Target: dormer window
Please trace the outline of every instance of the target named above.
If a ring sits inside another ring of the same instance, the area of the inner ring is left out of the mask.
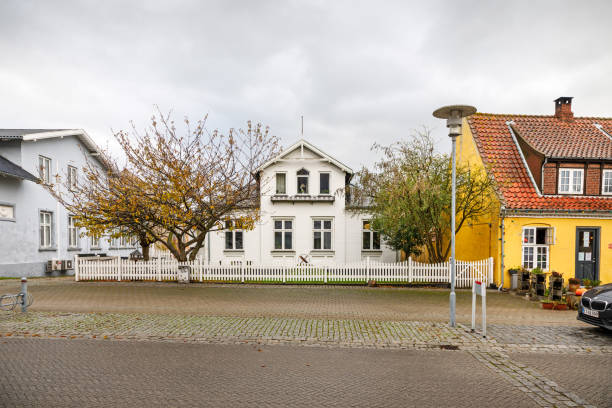
[[[306,169],[302,169],[297,172],[297,190],[298,194],[308,194],[308,191],[309,173]]]
[[[558,190],[559,194],[583,194],[583,169],[579,169],[559,168],[559,177]]]
[[[612,170],[603,170],[602,189],[602,194],[607,195],[612,195]]]

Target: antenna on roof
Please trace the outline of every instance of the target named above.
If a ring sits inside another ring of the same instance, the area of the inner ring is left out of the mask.
[[[303,139],[304,129],[304,117],[302,114],[301,119],[301,136]]]

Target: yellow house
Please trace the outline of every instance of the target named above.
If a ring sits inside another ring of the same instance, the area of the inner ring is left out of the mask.
[[[612,118],[574,117],[571,108],[572,97],[562,97],[555,100],[555,114],[548,116],[477,113],[464,120],[463,133],[457,141],[457,159],[459,163],[485,167],[496,182],[495,208],[490,215],[463,227],[457,237],[457,259],[472,260],[493,256],[495,265],[494,280],[497,285],[510,286],[509,269],[520,266],[530,269],[540,267],[546,272],[558,271],[566,278],[601,280],[603,284],[612,282]]]

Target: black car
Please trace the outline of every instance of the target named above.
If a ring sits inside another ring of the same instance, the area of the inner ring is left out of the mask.
[[[583,294],[577,319],[593,325],[599,326],[612,331],[612,283],[593,288]]]

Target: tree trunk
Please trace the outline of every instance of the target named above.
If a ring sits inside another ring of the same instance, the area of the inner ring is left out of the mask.
[[[150,248],[150,243],[146,242],[141,242],[142,253],[144,261],[148,261],[149,260]]]

